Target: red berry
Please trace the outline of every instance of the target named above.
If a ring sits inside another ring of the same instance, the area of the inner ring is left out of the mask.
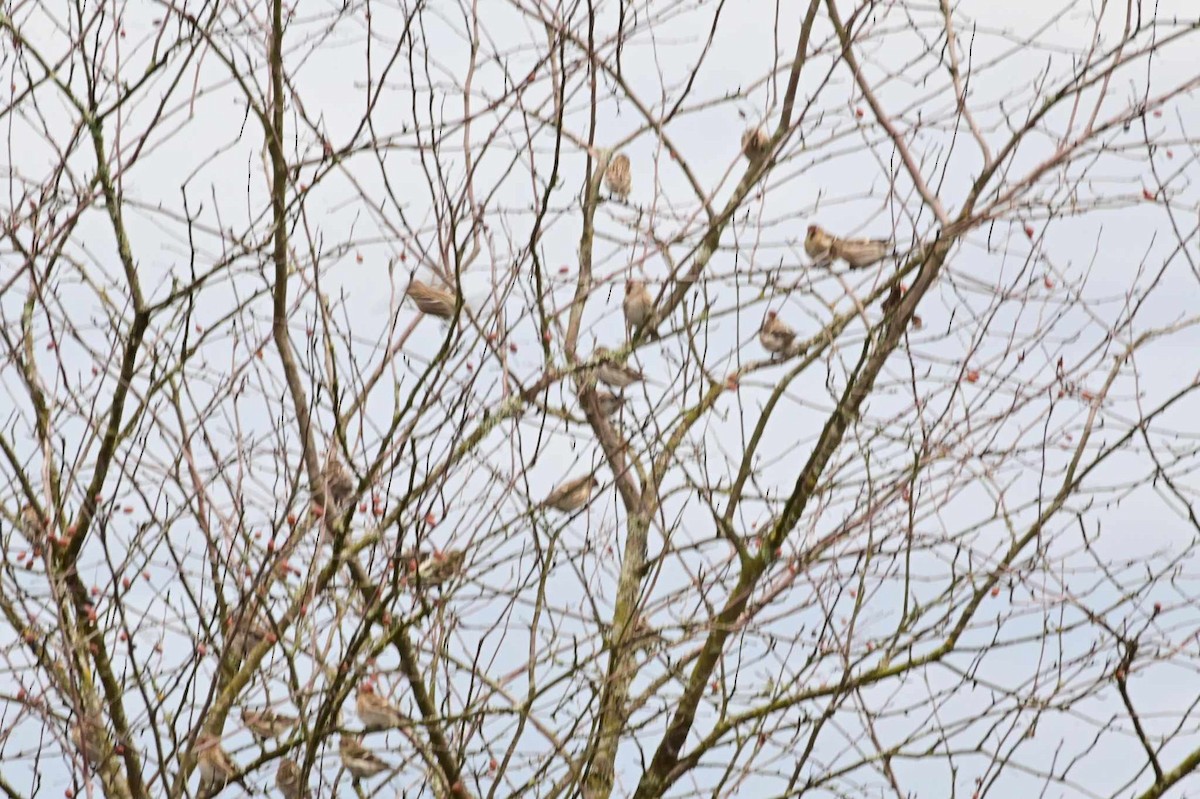
[[[1026,235],[1029,239],[1033,239],[1035,232],[1034,228],[1030,225],[1024,225],[1024,231]]]
[[[978,382],[980,375],[979,370],[972,369],[967,372],[965,378],[969,383],[974,383]]]

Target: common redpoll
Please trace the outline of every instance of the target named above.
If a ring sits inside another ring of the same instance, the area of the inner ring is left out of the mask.
[[[598,482],[594,476],[589,475],[584,477],[571,480],[559,485],[540,503],[540,507],[546,507],[569,513],[580,509],[588,502],[594,488],[598,486]]]
[[[624,300],[622,305],[626,322],[628,335],[632,337],[644,324],[652,327],[655,314],[653,297],[643,281],[632,279],[627,281]],[[653,335],[653,329],[647,329],[647,334]]]
[[[615,388],[621,389],[645,379],[642,372],[615,360],[610,360],[609,352],[604,348],[597,348],[594,353],[594,357],[601,360],[596,370],[596,376],[602,382]]]
[[[790,347],[797,333],[789,326],[778,318],[776,311],[768,311],[759,332],[759,339],[764,349],[773,354],[784,353]]]
[[[253,622],[248,618],[242,620],[229,636],[228,643],[229,648],[243,658],[247,657],[254,648],[265,640],[273,643],[278,640],[276,634],[268,627],[262,624]],[[230,617],[229,624],[233,624],[234,619]]]
[[[612,158],[605,173],[605,184],[612,193],[622,198],[626,198],[631,190],[631,166],[629,157],[621,152]]]
[[[356,708],[358,716],[369,731],[399,728],[406,725],[408,721],[400,711],[386,699],[375,692],[370,683],[364,683],[358,690],[356,701]]]
[[[889,242],[882,240],[860,238],[852,239],[835,238],[830,252],[834,258],[841,258],[852,268],[864,268],[870,266],[888,256],[892,250]]]
[[[371,751],[364,747],[359,739],[354,736],[343,734],[340,739],[339,746],[339,752],[343,763],[346,768],[356,780],[372,777],[391,767],[384,761]]]
[[[771,142],[771,137],[765,127],[759,126],[745,130],[741,138],[742,154],[752,161],[768,154]]]
[[[237,771],[230,756],[220,744],[220,737],[204,732],[197,739],[195,746],[197,769],[200,776],[200,789],[202,794],[213,796],[224,788],[236,775]]]
[[[69,732],[70,740],[88,766],[93,767],[97,766],[101,763],[103,748],[103,732],[98,725],[83,719],[71,725]]]
[[[255,738],[261,741],[271,738],[277,738],[283,736],[297,724],[297,717],[275,712],[269,709],[254,710],[243,708],[241,714],[242,722]]]
[[[610,417],[621,409],[625,402],[624,397],[605,390],[595,390],[595,397],[598,409],[603,416]]]
[[[23,536],[33,545],[41,545],[45,540],[47,529],[46,521],[31,504],[23,504],[19,512],[19,528]]]
[[[814,224],[809,225],[805,241],[805,252],[816,261],[839,259],[844,261],[852,268],[863,268],[871,265],[888,256],[892,251],[890,243],[883,240],[859,238],[853,239],[846,239],[833,236],[819,226]]]
[[[409,553],[406,557],[410,563],[415,562],[415,567],[412,582],[423,587],[429,587],[440,586],[452,579],[460,572],[465,559],[465,553],[461,550],[449,550],[445,552],[437,551],[430,553]]]
[[[828,261],[832,256],[833,237],[822,228],[814,223],[808,226],[804,245],[806,253],[816,261]]]
[[[345,502],[352,496],[356,486],[356,482],[336,454],[332,451],[327,454],[322,476],[326,493],[326,502],[338,508],[343,507]]]
[[[285,799],[309,799],[312,795],[302,783],[300,769],[296,762],[288,758],[284,758],[280,762],[276,774],[276,784]]]
[[[406,293],[423,313],[445,319],[453,318],[456,304],[455,295],[451,292],[429,286],[423,282],[414,278],[407,288]]]

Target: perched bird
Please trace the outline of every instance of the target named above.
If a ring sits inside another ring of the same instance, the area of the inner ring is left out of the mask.
[[[347,469],[332,449],[327,455],[322,477],[326,494],[326,503],[340,509],[351,497],[357,484]]]
[[[407,558],[412,567],[415,583],[420,586],[440,586],[452,579],[460,572],[465,559],[465,552],[456,549],[444,552],[437,550],[431,553],[409,553]]]
[[[598,482],[593,474],[560,484],[540,503],[539,507],[546,507],[569,513],[580,509],[588,502],[594,488],[598,486]]]
[[[648,325],[647,334],[653,337],[654,333],[652,328],[655,312],[653,297],[644,282],[640,280],[631,279],[626,282],[624,299],[622,305],[626,322],[627,332],[630,337],[644,325]]]
[[[602,361],[596,369],[596,376],[602,382],[615,388],[621,389],[645,379],[643,373],[611,358],[607,349],[603,348],[597,348],[594,353],[594,357]]]
[[[407,295],[412,298],[420,311],[426,314],[444,319],[448,319],[454,316],[456,304],[456,299],[454,294],[448,291],[431,287],[423,282],[414,278],[410,283],[406,291]]]
[[[103,748],[102,738],[103,732],[95,723],[82,719],[71,725],[69,732],[70,740],[89,767],[97,766],[101,763]]]
[[[844,260],[853,269],[868,267],[888,256],[891,252],[891,244],[884,240],[859,238],[853,239],[847,239],[835,238],[831,250],[832,257]]]
[[[833,236],[819,226],[814,224],[808,226],[805,242],[805,252],[816,261],[840,259],[844,261],[852,268],[865,268],[888,256],[892,251],[890,243],[884,240],[859,238],[846,239]]]
[[[255,738],[261,742],[271,738],[278,738],[284,735],[296,725],[297,721],[296,717],[275,712],[269,709],[254,710],[243,708],[241,712],[242,722]]]
[[[780,354],[786,352],[793,342],[797,333],[790,327],[779,319],[775,311],[768,311],[759,332],[759,339],[764,349],[773,354]]]
[[[604,390],[596,390],[595,393],[596,404],[601,414],[606,417],[611,417],[623,407],[625,400],[623,396]]]
[[[764,156],[769,152],[771,137],[765,127],[759,126],[745,130],[741,138],[741,146],[743,155],[751,161]]]
[[[363,746],[358,737],[344,734],[340,737],[339,750],[342,761],[346,768],[356,780],[372,777],[389,768],[389,764],[384,761],[374,753]]]
[[[285,758],[280,761],[276,774],[276,785],[285,799],[310,799],[311,794],[301,782],[301,775],[299,767],[293,759]]]
[[[806,253],[816,261],[825,261],[832,258],[833,237],[821,227],[815,224],[808,225],[804,246]]]
[[[20,531],[30,544],[37,545],[43,544],[47,531],[46,521],[38,512],[32,504],[23,504],[20,509],[18,518]]]
[[[244,659],[256,646],[264,641],[276,642],[278,638],[272,630],[264,625],[244,618],[232,631],[228,639],[228,647]],[[229,623],[231,628],[235,620],[231,616]]]
[[[200,789],[202,794],[215,795],[236,777],[237,771],[230,756],[222,747],[218,736],[203,732],[197,739],[195,746],[197,768],[200,775]]]
[[[623,199],[627,197],[631,190],[631,167],[629,157],[623,153],[619,153],[612,158],[605,172],[605,184],[610,191]]]
[[[368,682],[361,685],[357,693],[356,704],[357,713],[368,731],[372,731],[396,728],[400,728],[408,724],[408,720],[400,711],[385,698],[376,693],[372,685]]]

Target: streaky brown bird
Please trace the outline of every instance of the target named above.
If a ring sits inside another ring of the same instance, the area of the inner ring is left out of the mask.
[[[623,199],[628,197],[631,190],[631,165],[629,157],[623,153],[619,153],[611,159],[605,173],[605,184],[610,191]]]
[[[552,490],[538,506],[545,507],[568,513],[581,509],[588,501],[593,491],[599,484],[594,475],[589,475],[575,479],[562,483]]]
[[[436,288],[414,278],[406,290],[406,294],[411,298],[422,313],[444,319],[450,319],[455,315],[456,299],[452,292]]]
[[[645,380],[644,374],[640,371],[628,366],[622,362],[615,359],[606,348],[600,347],[593,352],[594,358],[601,360],[596,369],[596,377],[602,382],[614,388],[622,389],[634,383]]]
[[[340,736],[339,747],[339,753],[343,763],[355,780],[370,778],[390,768],[389,764],[363,745],[358,737],[352,735],[344,734]]]
[[[369,731],[401,728],[409,722],[402,712],[380,694],[376,693],[371,683],[362,683],[357,693],[356,702],[357,715]]]
[[[197,769],[200,776],[200,789],[203,794],[211,796],[219,792],[235,778],[237,771],[230,756],[221,745],[220,737],[209,733],[202,733],[196,740],[195,748]]]
[[[295,761],[289,758],[282,758],[276,773],[276,785],[285,799],[310,799],[311,793],[301,782],[300,768]]]
[[[255,738],[261,742],[271,738],[277,738],[283,736],[295,726],[298,721],[296,717],[273,711],[267,708],[257,710],[244,708],[241,712],[242,722]]]
[[[625,295],[622,306],[626,322],[627,334],[631,338],[643,325],[647,325],[646,334],[652,338],[656,335],[653,328],[656,315],[653,296],[643,280],[631,279],[626,282]]]
[[[772,137],[763,125],[747,129],[741,136],[741,149],[744,156],[752,161],[765,156],[769,151]]]
[[[796,336],[796,332],[779,318],[775,311],[767,311],[759,333],[759,340],[763,347],[773,355],[785,353],[792,344]]]

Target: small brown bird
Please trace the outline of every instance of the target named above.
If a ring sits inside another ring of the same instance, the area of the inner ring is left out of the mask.
[[[359,738],[344,734],[340,737],[339,750],[343,764],[356,781],[374,776],[389,768],[389,764],[374,753],[363,746]]]
[[[759,126],[745,130],[741,139],[742,154],[751,161],[762,157],[769,152],[771,137],[765,127]]]
[[[645,379],[642,372],[632,368],[619,361],[612,360],[608,350],[602,347],[595,350],[594,357],[602,361],[596,369],[596,376],[602,382],[614,388],[622,389],[634,383]]]
[[[454,549],[443,552],[438,549],[431,553],[415,553],[409,556],[409,561],[416,563],[412,580],[416,585],[424,587],[440,586],[449,581],[459,574],[465,560],[465,551]]]
[[[859,238],[855,239],[847,239],[835,238],[831,250],[831,256],[844,260],[850,268],[855,269],[868,267],[876,263],[889,255],[891,251],[890,243],[883,240]]]
[[[103,738],[104,732],[95,724],[83,719],[72,724],[69,731],[70,740],[89,767],[94,767],[100,765],[104,749]]]
[[[45,540],[47,529],[46,519],[42,518],[33,505],[28,503],[21,506],[19,513],[19,530],[29,543],[35,545],[42,545]]]
[[[336,453],[331,450],[327,455],[322,475],[327,504],[334,506],[331,510],[340,511],[353,494],[357,484]]]
[[[815,224],[808,225],[804,247],[807,254],[816,261],[822,262],[832,259],[832,249],[834,238],[822,228]]]
[[[540,503],[539,507],[546,507],[568,513],[581,509],[589,500],[593,490],[598,486],[598,482],[592,474],[584,477],[568,481],[559,485]]]
[[[220,737],[204,732],[198,737],[195,745],[196,761],[200,777],[200,790],[202,794],[211,796],[216,794],[235,778],[237,771],[230,756],[221,746]]]
[[[293,759],[285,758],[280,761],[276,774],[276,784],[285,799],[310,799],[311,793],[301,783],[301,776],[299,767]]]
[[[275,712],[269,709],[254,710],[243,708],[241,712],[242,722],[255,738],[261,742],[271,738],[277,738],[281,737],[291,730],[297,723],[297,717]]]
[[[374,731],[387,729],[400,728],[408,724],[408,719],[393,705],[386,699],[375,692],[373,686],[369,682],[361,684],[357,694],[356,705],[357,713],[368,731]]]
[[[406,291],[407,295],[412,298],[419,310],[425,314],[445,319],[450,319],[455,315],[456,299],[454,294],[448,291],[432,287],[414,278],[410,283]]]
[[[853,269],[868,267],[891,254],[892,250],[890,243],[884,240],[860,238],[846,239],[833,236],[819,226],[811,223],[808,227],[805,243],[805,252],[816,261],[821,262],[837,259],[843,260]]]
[[[626,284],[624,299],[622,305],[626,322],[628,336],[632,337],[643,325],[647,325],[647,335],[654,337],[653,322],[655,316],[654,299],[643,280],[629,279]]]
[[[610,417],[616,413],[623,407],[625,400],[623,396],[604,390],[596,390],[595,395],[597,406],[601,414],[606,417]]]
[[[228,640],[229,648],[243,658],[247,657],[256,646],[264,641],[275,643],[278,639],[274,632],[268,627],[260,623],[254,622],[248,619],[243,619],[239,625],[232,632]],[[228,620],[231,627],[234,622],[234,616]]]
[[[605,172],[605,184],[610,191],[623,199],[628,197],[631,190],[631,166],[629,157],[623,153],[619,153],[612,158]]]
[[[759,339],[764,349],[773,354],[780,354],[786,352],[795,339],[796,333],[792,328],[778,318],[776,311],[768,311],[759,332]]]

